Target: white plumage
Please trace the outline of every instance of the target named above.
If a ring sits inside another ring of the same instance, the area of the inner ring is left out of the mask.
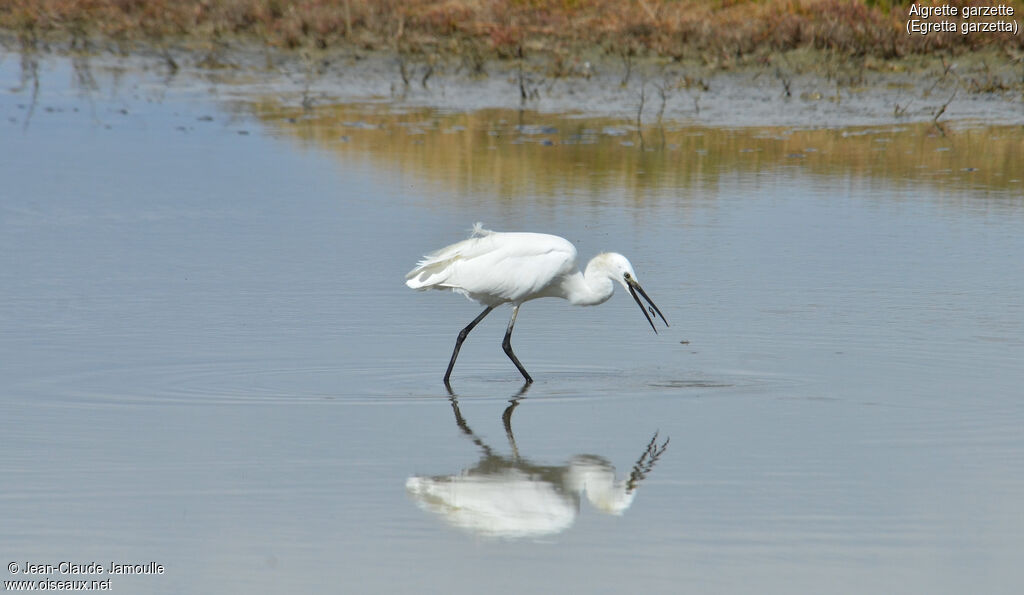
[[[549,234],[492,232],[477,222],[470,238],[428,254],[406,276],[406,285],[417,290],[438,289],[452,290],[486,306],[485,310],[459,334],[445,378],[447,384],[461,345],[470,331],[494,308],[504,303],[513,303],[513,311],[502,347],[529,384],[532,380],[511,349],[510,338],[519,307],[526,301],[543,297],[556,297],[564,299],[575,305],[597,305],[610,298],[614,290],[613,281],[617,281],[631,293],[654,329],[654,323],[636,292],[645,298],[654,312],[667,324],[663,315],[639,285],[630,262],[619,253],[601,253],[589,262],[583,274],[577,267],[577,250],[567,239]]]
[[[557,279],[575,270],[577,251],[571,243],[558,236],[534,233],[499,233],[483,229],[478,222],[470,238],[443,248],[424,257],[406,277],[406,284],[413,289],[451,289],[485,305],[496,306],[507,302],[520,303],[537,297]]]

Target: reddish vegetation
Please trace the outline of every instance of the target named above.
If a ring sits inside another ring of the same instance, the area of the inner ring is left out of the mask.
[[[125,41],[163,39],[168,37],[221,38],[228,36],[249,37],[282,47],[353,45],[368,48],[391,48],[414,52],[486,51],[500,57],[515,56],[521,49],[559,52],[590,46],[625,55],[700,56],[717,61],[746,59],[776,51],[808,47],[846,54],[890,58],[910,54],[998,47],[1014,53],[1024,48],[1024,35],[1007,33],[907,35],[908,5],[894,5],[888,0],[294,0],[0,0],[0,26],[26,36],[63,34],[73,39],[102,36]],[[1021,21],[1024,0],[999,1],[1015,8],[1015,15],[1004,19]],[[940,5],[992,4],[975,0],[953,0]]]

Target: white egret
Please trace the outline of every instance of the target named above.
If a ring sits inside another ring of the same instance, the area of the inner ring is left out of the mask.
[[[527,301],[544,297],[562,298],[574,305],[587,306],[605,303],[613,293],[615,280],[628,290],[641,309],[653,329],[657,333],[652,317],[638,295],[642,296],[668,327],[665,317],[638,283],[631,263],[619,253],[601,253],[588,262],[584,273],[580,272],[577,265],[577,250],[569,241],[559,236],[536,233],[509,233],[486,230],[477,222],[470,238],[428,254],[406,276],[406,285],[417,290],[438,289],[454,291],[484,305],[485,309],[459,333],[444,379],[447,386],[461,346],[471,330],[496,307],[509,302],[514,307],[501,347],[528,383],[534,382],[511,349],[511,335],[520,306]]]

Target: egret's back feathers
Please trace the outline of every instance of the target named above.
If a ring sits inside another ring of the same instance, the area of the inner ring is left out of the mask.
[[[507,302],[520,303],[525,300],[548,295],[561,295],[556,291],[544,293],[555,280],[575,271],[577,251],[570,242],[557,236],[535,233],[509,233],[486,230],[478,222],[471,237],[426,255],[406,277],[406,285],[415,289],[447,289],[455,291],[483,304],[496,305]]]

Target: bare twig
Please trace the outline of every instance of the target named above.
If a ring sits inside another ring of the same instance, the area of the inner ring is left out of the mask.
[[[645,104],[645,95],[646,81],[641,82],[640,99],[637,111],[636,120],[637,133],[639,138],[641,150],[644,148],[644,140],[642,126],[642,115]]]
[[[161,55],[165,62],[168,68],[170,76],[173,76],[177,74],[179,70],[179,64],[175,61],[168,48],[164,46],[161,51]]]
[[[519,45],[516,50],[517,59],[518,81],[521,99],[521,103],[526,103],[528,96],[526,89],[525,73],[523,67],[523,50],[521,45]]]
[[[788,98],[792,97],[791,88],[791,79],[782,72],[781,68],[776,68],[776,77],[780,80],[783,85],[784,91],[784,95]]]
[[[947,63],[944,57],[940,57],[944,68],[942,75],[922,94],[926,97],[930,95],[937,85],[944,81],[947,76],[951,73],[953,73],[955,77],[957,73],[953,72],[956,63]]]
[[[40,86],[39,65],[34,51],[23,49],[21,55],[21,69],[19,86],[13,90],[20,91],[26,88],[30,83],[32,89],[31,98],[23,126],[23,131],[28,129],[31,120],[37,105],[38,101]]]
[[[936,113],[933,118],[933,122],[937,122],[939,118],[944,114],[947,108],[956,96],[958,89],[954,89],[953,93],[950,97],[939,109]]]
[[[633,48],[627,48],[622,51],[621,55],[625,65],[625,71],[622,79],[620,82],[620,87],[626,87],[628,84],[631,77]]]
[[[400,54],[398,58],[399,66],[399,70],[400,74],[404,87],[408,88],[410,83],[410,78],[409,73],[407,69],[406,62],[404,56]]]
[[[666,81],[659,85],[656,85],[658,89],[661,101],[657,115],[657,122],[659,126],[661,126],[669,95],[669,83]]]

